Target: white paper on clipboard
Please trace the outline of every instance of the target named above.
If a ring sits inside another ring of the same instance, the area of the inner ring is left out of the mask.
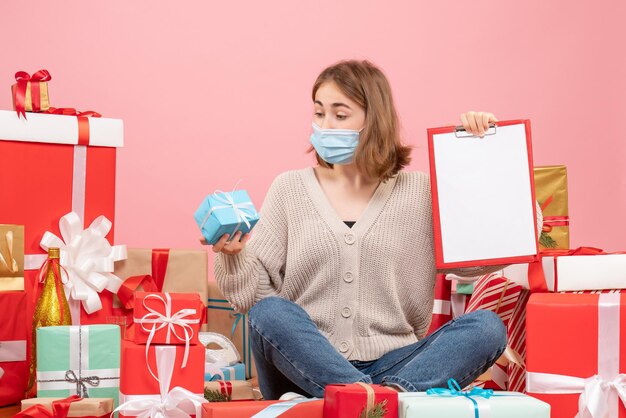
[[[454,132],[433,135],[433,145],[439,208],[443,262],[448,263],[532,255],[536,254],[536,227],[534,218],[535,204],[532,198],[532,193],[525,124],[497,126],[495,134],[482,137],[471,137],[457,138]]]

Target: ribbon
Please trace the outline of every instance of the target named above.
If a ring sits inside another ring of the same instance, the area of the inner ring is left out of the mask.
[[[161,290],[157,286],[152,275],[143,275],[141,276],[134,276],[130,277],[124,281],[118,290],[117,295],[125,309],[129,310],[133,309],[133,305],[134,301],[133,297],[135,292],[141,287],[145,292],[160,292]]]
[[[158,377],[153,373],[148,361],[148,355],[150,346],[156,332],[164,328],[167,330],[166,340],[166,344],[170,344],[172,334],[180,341],[185,341],[185,350],[182,362],[182,368],[186,367],[190,348],[190,341],[195,333],[189,324],[197,324],[201,321],[198,319],[186,319],[186,318],[197,314],[196,309],[182,309],[172,314],[172,301],[171,296],[168,292],[164,292],[165,299],[158,294],[152,293],[146,295],[143,300],[143,307],[149,312],[141,318],[134,318],[134,322],[140,324],[143,330],[149,334],[146,344],[146,362],[151,375],[158,381]],[[148,305],[150,299],[160,301],[163,305],[164,314]],[[178,334],[177,326],[184,332],[184,337]],[[151,328],[145,327],[149,324],[153,324]]]
[[[117,293],[118,298],[126,311],[127,325],[126,333],[129,338],[133,337],[135,332],[134,328],[135,326],[133,318],[134,302],[134,294],[140,287],[146,292],[162,292],[165,280],[169,257],[169,249],[152,249],[152,269],[150,275],[146,275],[132,276],[124,280]]]
[[[233,388],[232,382],[220,380],[221,381],[218,381],[220,388],[220,390],[221,394],[228,397],[228,400],[231,400],[232,396]]]
[[[60,247],[60,265],[64,267],[67,275],[65,290],[73,300],[82,302],[82,305],[86,312],[90,314],[101,309],[102,305],[99,293],[106,289],[115,294],[123,281],[113,274],[114,268],[114,262],[126,259],[126,245],[111,246],[105,238],[112,226],[111,222],[104,216],[97,217],[87,229],[83,230],[81,218],[74,211],[60,218],[59,226],[62,238],[60,238],[48,231],[44,234],[40,244],[43,249],[47,251],[51,247]]]
[[[124,281],[118,290],[117,295],[125,309],[133,309],[133,295],[141,286],[144,292],[161,292],[163,288],[166,274],[169,257],[169,249],[152,249],[152,269],[150,275],[142,275],[129,277]]]
[[[13,362],[26,361],[26,340],[16,340],[14,341],[0,341],[0,363],[5,362]],[[0,366],[0,380],[4,374],[4,369]]]
[[[571,250],[557,249],[549,249],[538,252],[537,260],[528,264],[528,278],[530,291],[533,293],[544,293],[548,292],[548,288],[543,267],[543,257],[553,256],[556,269],[556,259],[561,256],[584,255],[590,255],[609,254],[600,249],[592,247],[580,247]]]
[[[45,113],[58,115],[73,116],[77,116],[78,132],[78,145],[82,145],[85,146],[90,145],[90,127],[88,117],[100,118],[102,115],[99,113],[91,110],[85,111],[78,111],[73,108],[56,108],[50,107]]]
[[[152,275],[154,279],[156,285],[160,292],[162,290],[164,285],[166,274],[169,258],[169,249],[152,249]]]
[[[619,293],[604,293],[599,295],[598,310],[598,374],[587,378],[562,375],[531,372],[527,372],[527,391],[531,393],[559,394],[568,393],[580,393],[577,418],[619,418],[619,399],[626,408],[626,374],[619,373],[620,341],[620,306],[621,301]]]
[[[558,226],[569,226],[569,216],[543,216],[543,223],[542,232],[551,232],[553,227]],[[541,211],[544,212],[547,207],[553,202],[554,196],[550,195],[541,206]]]
[[[474,418],[480,418],[480,410],[479,403],[473,397],[481,397],[487,399],[493,395],[493,390],[489,389],[483,389],[475,387],[468,391],[462,391],[456,379],[448,379],[448,388],[432,388],[427,390],[425,394],[430,395],[444,397],[453,397],[462,396],[472,402],[474,409]]]
[[[43,69],[33,74],[32,76],[26,72],[20,71],[15,74],[15,78],[17,83],[15,94],[15,107],[18,117],[23,116],[26,120],[26,114],[25,107],[27,87],[29,82],[31,83],[31,88],[32,110],[36,112],[40,110],[41,105],[40,100],[40,82],[46,82],[51,80],[51,75],[47,70]]]
[[[74,395],[61,400],[52,401],[52,412],[42,404],[36,404],[16,414],[14,418],[20,417],[39,418],[66,418],[70,409],[71,403],[82,400],[79,396]]]
[[[176,347],[170,346],[156,346],[155,351],[160,395],[127,395],[120,392],[120,404],[114,411],[129,416],[137,416],[141,418],[189,418],[193,413],[198,417],[202,417],[202,404],[207,402],[202,395],[195,394],[181,387],[176,387],[170,390],[171,379],[173,374],[176,357]]]
[[[19,267],[17,261],[13,256],[13,231],[8,230],[6,233],[4,238],[8,253],[8,257],[6,259],[0,251],[0,262],[6,269],[10,273],[16,273],[19,271]]]
[[[236,183],[231,193],[217,190],[212,194],[214,199],[223,204],[224,205],[210,206],[210,208],[200,225],[200,229],[202,229],[212,214],[218,210],[230,209],[234,212],[237,222],[237,224],[230,236],[228,241],[232,240],[242,223],[245,223],[249,230],[251,225],[249,220],[254,218],[257,215],[252,202],[235,203],[233,195],[237,186],[241,180]]]
[[[65,371],[37,371],[37,387],[38,391],[49,390],[65,390],[69,387],[73,387],[77,395],[82,398],[88,398],[89,396],[87,385],[94,387],[116,387],[119,383],[119,369],[103,369],[89,370],[89,327],[78,326],[69,327],[69,347],[70,369]]]
[[[374,390],[371,386],[371,385],[361,382],[356,382],[356,384],[364,388],[366,392],[367,397],[365,411],[365,416],[367,416],[374,407],[375,399],[375,394]]]

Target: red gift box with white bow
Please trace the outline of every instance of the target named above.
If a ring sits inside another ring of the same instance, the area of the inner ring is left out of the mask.
[[[527,307],[527,393],[550,404],[553,417],[587,417],[626,418],[626,337],[626,294],[611,292],[607,293],[565,294],[532,294]]]
[[[144,292],[135,292],[134,299],[134,341],[138,344],[176,344],[192,345],[199,344],[198,335],[205,316],[205,307],[198,294],[194,293]]]

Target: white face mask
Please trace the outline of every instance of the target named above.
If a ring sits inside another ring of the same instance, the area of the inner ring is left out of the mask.
[[[313,132],[310,137],[310,141],[313,146],[320,157],[329,164],[348,164],[353,161],[354,155],[359,142],[360,131],[345,129],[323,129],[313,122]]]

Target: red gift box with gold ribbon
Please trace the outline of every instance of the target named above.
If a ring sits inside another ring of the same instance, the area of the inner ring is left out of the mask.
[[[358,418],[365,411],[366,416],[374,408],[378,405],[386,411],[383,416],[387,418],[394,418],[398,416],[398,392],[380,385],[373,384],[369,385],[364,383],[356,383],[352,384],[332,384],[326,386],[324,394],[324,418]]]

